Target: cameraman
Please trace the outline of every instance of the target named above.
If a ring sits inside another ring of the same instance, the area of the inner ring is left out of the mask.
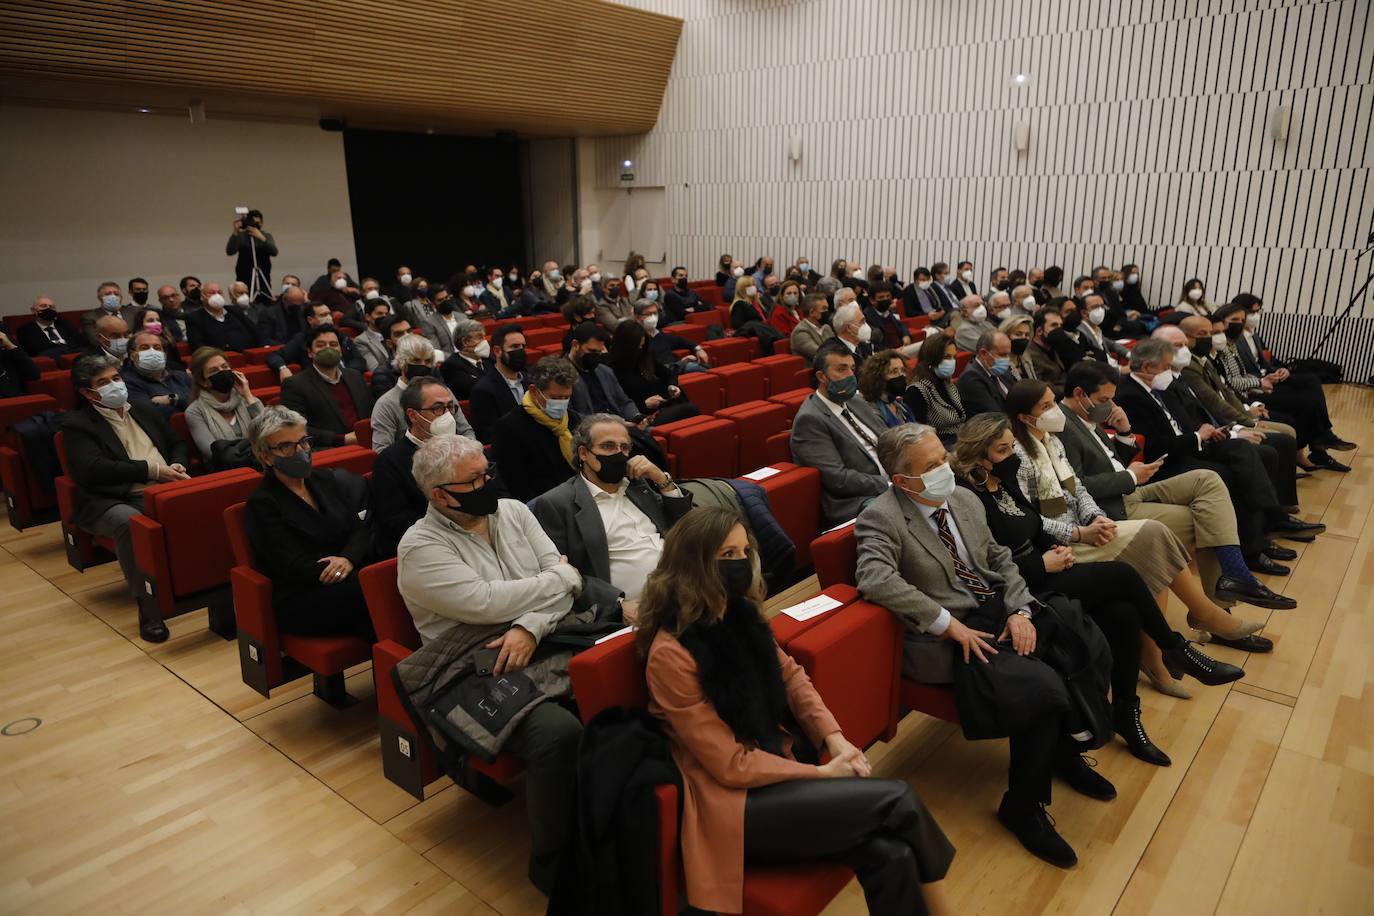
[[[271,302],[270,281],[271,258],[279,253],[272,235],[262,230],[263,216],[260,210],[252,209],[243,217],[236,217],[232,224],[233,231],[226,245],[226,255],[238,255],[234,273],[237,280],[249,286],[251,298],[256,299],[263,298]],[[256,267],[257,275],[253,275]]]

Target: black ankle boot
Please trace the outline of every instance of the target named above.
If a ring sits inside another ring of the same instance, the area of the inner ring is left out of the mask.
[[[1190,675],[1205,685],[1212,686],[1233,682],[1244,677],[1244,669],[1212,658],[1198,650],[1186,640],[1173,647],[1163,650],[1161,654],[1166,667],[1174,678],[1178,678],[1185,674]]]
[[[1127,710],[1119,710],[1115,716],[1115,731],[1126,743],[1133,756],[1156,766],[1167,767],[1171,765],[1171,759],[1152,742],[1143,727],[1140,703],[1138,697],[1133,700],[1131,708]]]
[[[1054,822],[1042,804],[1017,805],[1013,803],[1009,792],[1003,799],[997,813],[998,820],[1014,835],[1027,851],[1047,862],[1061,868],[1072,868],[1078,860],[1075,852],[1056,830]]]

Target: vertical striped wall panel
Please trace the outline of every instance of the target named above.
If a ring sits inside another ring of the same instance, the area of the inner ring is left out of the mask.
[[[526,221],[531,249],[527,254],[526,263],[532,266],[551,258],[561,265],[576,261],[576,183],[574,143],[571,139],[541,139],[528,141],[524,163],[527,170],[524,179],[527,203],[531,211]]]
[[[1118,0],[1114,2],[954,0],[621,0],[628,5],[683,17],[685,23],[657,125],[649,134],[596,140],[596,184],[618,185],[621,159],[635,160],[636,184],[667,188],[669,258],[707,276],[723,251],[750,260],[766,251],[785,263],[804,253],[818,266],[839,257],[894,265],[906,275],[918,264],[971,258],[982,282],[991,267],[1060,263],[1070,277],[1098,263],[1138,262],[1150,302],[1174,301],[1189,276],[1202,277],[1214,302],[1250,289],[1264,296],[1273,314],[1264,327],[1278,349],[1293,355],[1305,335],[1322,330],[1364,280],[1370,262],[1352,260],[1373,228],[1374,15],[1369,0]],[[1373,371],[1374,307],[1366,296],[1332,352],[1362,378]],[[1278,107],[1291,106],[1289,140],[1279,144],[1272,133]],[[1022,120],[1030,125],[1030,150],[1017,154],[1012,127]],[[800,162],[787,158],[792,135],[801,140]],[[1018,70],[1032,75],[1028,86],[1011,82]]]

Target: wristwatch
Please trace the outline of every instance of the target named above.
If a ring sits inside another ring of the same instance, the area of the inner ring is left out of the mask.
[[[1022,608],[1015,611],[1015,614],[1023,617],[1027,619],[1032,619],[1032,612],[1025,608]]]
[[[660,492],[664,492],[675,487],[676,485],[674,480],[669,473],[665,471],[664,474],[664,481],[660,484],[656,484],[657,488]]]

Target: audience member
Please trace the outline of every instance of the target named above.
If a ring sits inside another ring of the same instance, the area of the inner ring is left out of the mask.
[[[1086,318],[1077,329],[1077,339],[1089,357],[1103,363],[1114,362],[1111,357],[1129,358],[1129,349],[1104,333],[1103,323],[1108,319],[1109,314],[1100,295],[1095,292],[1087,296],[1082,306]],[[1145,328],[1141,327],[1128,329],[1133,332],[1138,331],[1141,337],[1145,336]]]
[[[129,326],[122,316],[116,314],[104,315],[97,319],[93,327],[95,333],[96,345],[83,351],[87,355],[103,355],[124,362],[127,356]]]
[[[686,320],[687,315],[700,311],[708,311],[712,307],[704,303],[697,292],[690,288],[687,269],[682,266],[675,266],[671,272],[673,286],[665,292],[662,304],[665,317],[665,325],[680,323]]]
[[[370,388],[374,398],[380,397],[395,386],[401,374],[393,364],[398,343],[412,334],[415,327],[406,315],[391,315],[378,321],[378,328],[382,336],[387,358],[373,370],[370,381]]]
[[[744,866],[750,862],[771,865],[834,859],[856,869],[871,913],[952,913],[943,883],[955,850],[906,781],[870,779],[872,769],[863,752],[848,741],[800,665],[778,647],[758,607],[765,596],[757,546],[737,511],[704,507],[689,514],[668,535],[661,562],[646,587],[637,639],[646,656],[650,712],[664,722],[686,789],[681,834],[687,901],[693,908],[730,913],[743,911]],[[830,756],[824,767],[802,762],[799,741]]]
[[[40,295],[35,300],[31,308],[35,321],[20,326],[16,334],[18,345],[31,357],[43,356],[54,359],[69,353],[79,352],[82,347],[82,339],[78,337],[76,331],[58,314],[52,297]]]
[[[308,339],[312,329],[322,325],[332,326],[332,314],[325,304],[316,302],[305,306],[303,312],[305,328],[294,335],[279,351],[268,355],[267,364],[279,373],[283,381],[292,375],[287,363],[305,366],[311,362]],[[341,366],[360,372],[366,371],[366,360],[348,335],[338,335],[342,356]]]
[[[584,322],[574,330],[572,344],[566,355],[579,374],[571,395],[570,410],[584,417],[593,413],[617,413],[627,420],[638,422],[643,418],[643,413],[621,386],[612,367],[606,363],[609,336],[605,330],[592,322]]]
[[[498,421],[522,402],[526,393],[525,373],[527,358],[525,337],[520,327],[512,324],[498,327],[491,337],[491,345],[496,356],[492,365],[473,387],[469,398],[472,423],[480,441],[491,442]]]
[[[620,294],[622,289],[618,278],[610,278],[603,286],[604,297],[596,304],[595,319],[608,333],[613,332],[620,323],[634,317],[634,307],[627,298]],[[658,308],[658,304],[651,302],[643,302],[642,304]]]
[[[263,411],[264,405],[252,392],[245,375],[231,367],[223,351],[207,347],[192,353],[190,375],[194,388],[194,394],[185,410],[187,425],[193,441],[209,470],[216,471],[247,465],[248,455],[234,453],[239,442],[246,442],[250,422]]]
[[[933,426],[942,440],[952,444],[960,426],[966,417],[959,390],[953,380],[957,362],[956,344],[944,335],[934,335],[923,341],[917,353],[917,362],[905,400],[916,422]]]
[[[978,295],[978,290],[974,281],[974,274],[972,262],[967,261],[959,261],[956,275],[948,280],[947,287],[957,300],[963,300],[972,295]]]
[[[177,346],[177,342],[169,330],[169,323],[164,323],[162,313],[156,307],[142,307],[135,313],[134,324],[130,334],[130,339],[140,333],[146,332],[160,338],[168,367],[185,369]]]
[[[808,294],[803,301],[801,318],[791,334],[790,343],[791,353],[808,361],[812,360],[821,346],[834,337],[833,327],[823,321],[828,304],[825,294],[817,292]]]
[[[107,316],[117,316],[131,327],[136,306],[122,304],[122,293],[120,285],[112,280],[100,284],[97,290],[97,306],[81,315],[82,331],[91,347],[100,348],[95,325],[99,318]]]
[[[355,423],[371,416],[374,400],[361,374],[357,371],[340,365],[342,357],[338,333],[332,325],[320,324],[305,332],[305,340],[311,365],[287,380],[281,387],[281,404],[306,417],[309,433],[315,447],[322,448],[356,444]]]
[[[908,383],[905,361],[898,350],[885,350],[874,354],[858,368],[858,387],[861,397],[889,428],[904,423],[913,422],[914,418],[903,397],[907,389]]]
[[[312,437],[308,434],[306,417],[282,405],[264,409],[251,423],[247,435],[259,462],[267,471],[246,504],[246,522],[256,566],[272,580],[272,604],[281,631],[306,637],[353,635],[369,643],[377,641],[356,572],[373,560],[368,483],[360,476],[342,468],[312,468]]]
[[[458,434],[461,415],[454,394],[438,380],[421,377],[401,390],[400,404],[408,423],[407,431],[379,453],[373,467],[371,487],[377,553],[381,557],[395,556],[398,544],[408,528],[425,514],[429,499],[420,490],[412,473],[413,458],[419,447],[432,437]]]
[[[924,267],[918,267],[913,273],[913,282],[905,287],[902,294],[904,314],[908,317],[928,316],[934,326],[942,326],[948,323],[948,318],[943,301],[933,287],[931,271]]]
[[[613,370],[617,382],[632,401],[641,416],[652,416],[656,425],[698,415],[699,411],[683,394],[669,368],[656,361],[643,328],[637,321],[621,323],[614,333],[607,357],[607,365]]]
[[[580,380],[578,370],[567,358],[546,357],[527,372],[527,389],[518,405],[503,416],[495,425],[492,438],[493,454],[512,497],[526,502],[556,486],[574,475],[571,431],[581,418],[568,408],[575,384]]]
[[[1192,315],[1211,316],[1217,308],[1215,304],[1206,299],[1206,294],[1205,286],[1201,280],[1196,278],[1190,278],[1184,285],[1179,300],[1175,306],[1177,311]]]
[[[0,398],[16,397],[27,393],[29,383],[37,380],[42,374],[27,352],[13,343],[4,332],[0,330]]]
[[[980,413],[1001,411],[1008,391],[1016,380],[1012,368],[1012,342],[1008,335],[1000,330],[992,330],[981,334],[975,345],[974,355],[958,378],[956,386],[961,405],[966,415],[970,417]]]
[[[818,389],[801,404],[793,423],[790,445],[793,461],[802,466],[816,468],[821,474],[821,516],[823,528],[829,528],[853,519],[867,502],[885,490],[887,483],[878,460],[875,442],[887,425],[863,400],[855,398],[858,388],[854,357],[846,347],[837,343],[828,343],[815,354],[812,366]]]
[[[989,319],[988,311],[981,297],[975,294],[971,294],[960,299],[958,311],[961,320],[957,326],[954,341],[960,351],[972,352],[975,348],[978,338],[987,331],[996,329],[996,324]]]
[[[216,283],[205,284],[205,296],[203,308],[187,316],[187,342],[193,352],[205,346],[233,352],[242,352],[262,345],[262,339],[257,328],[250,321],[242,308],[230,305]]]
[[[169,366],[165,342],[161,335],[145,330],[132,336],[126,365],[122,372],[122,378],[127,387],[130,401],[150,404],[166,417],[185,410],[192,396],[191,380],[184,370]]]
[[[375,401],[371,416],[372,449],[379,452],[404,436],[412,421],[401,404],[403,392],[417,380],[439,378],[435,366],[436,351],[427,339],[410,333],[397,342],[392,364],[398,374],[396,384]],[[472,428],[461,410],[453,417],[457,434],[475,438]]]
[[[396,271],[395,280],[387,289],[388,296],[395,302],[402,303],[410,301],[413,295],[412,290],[413,273],[408,265],[399,265]]]
[[[1051,340],[1053,334],[1063,336],[1063,319],[1053,302],[1037,310],[1032,320],[1032,339],[1026,351],[1034,378],[1046,382],[1057,394],[1062,393],[1063,383],[1068,367]]]
[[[445,361],[456,353],[460,339],[454,336],[462,323],[473,320],[456,309],[460,301],[445,289],[443,297],[435,296],[435,314],[429,317],[419,326],[424,334],[439,352],[443,353]]]
[[[453,350],[440,365],[440,373],[444,381],[458,399],[468,400],[477,382],[492,366],[491,345],[486,339],[483,324],[463,317],[447,332],[452,340]]]
[[[363,358],[365,365],[365,371],[374,371],[390,362],[392,355],[391,349],[387,344],[387,340],[380,328],[380,323],[391,316],[391,307],[385,300],[377,299],[365,304],[364,314],[365,324],[353,339],[354,345]]]
[[[175,343],[182,343],[187,341],[186,312],[184,299],[176,287],[168,283],[158,288],[157,293],[158,305],[165,331]]]
[[[405,533],[398,547],[398,586],[423,641],[472,635],[499,652],[492,670],[495,675],[518,671],[528,665],[539,643],[567,616],[583,586],[581,577],[558,551],[522,501],[497,498],[481,444],[461,436],[435,436],[418,449],[412,466],[417,485],[430,503],[424,516]],[[576,783],[576,754],[582,728],[576,716],[558,702],[539,702],[510,735],[503,748],[524,760],[531,852],[530,879],[544,894],[550,891],[562,847],[571,833]]]
[[[894,294],[891,286],[883,281],[872,286],[870,290],[871,305],[865,312],[865,319],[876,336],[875,346],[879,348],[892,349],[909,346],[912,342],[910,333],[893,307],[894,301]]]
[[[61,419],[67,463],[78,492],[73,524],[91,534],[113,538],[117,558],[130,596],[138,602],[140,637],[150,642],[165,642],[168,632],[154,601],[141,600],[141,577],[135,564],[129,524],[132,517],[143,513],[143,492],[149,484],[189,479],[185,466],[187,447],[174,433],[167,419],[149,404],[129,403],[127,387],[119,375],[120,361],[103,355],[80,356],[72,368],[72,379],[79,398],[77,409],[64,414]]]
[[[660,330],[661,311],[657,303],[641,300],[634,305],[634,314],[647,339],[650,352],[656,363],[674,373],[707,371],[710,363],[709,356],[703,347],[686,338],[670,332]],[[688,350],[690,354],[680,359],[676,354],[676,350]]]

